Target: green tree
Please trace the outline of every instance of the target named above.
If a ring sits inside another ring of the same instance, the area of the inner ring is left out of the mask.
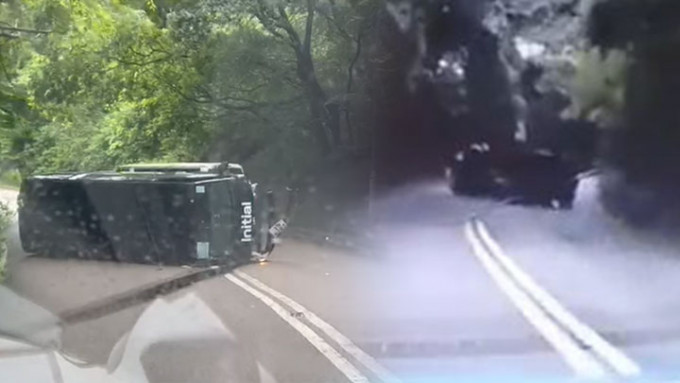
[[[30,39],[44,37],[50,31],[37,29],[32,26],[20,22],[20,17],[25,11],[25,7],[20,1],[9,1],[0,3],[0,174],[16,166],[16,153],[21,152],[23,145],[31,138],[27,120],[30,115],[25,92],[15,84],[20,64],[30,53],[27,46]]]
[[[4,23],[22,28],[3,40],[3,65],[10,69],[0,83],[3,133],[0,145],[3,161],[26,173],[107,168],[123,162],[158,160],[217,160],[250,161],[260,157],[278,166],[285,164],[287,173],[344,144],[355,144],[356,127],[362,127],[362,90],[360,75],[362,41],[370,25],[373,1],[338,4],[331,0],[294,3],[202,0],[198,2],[177,0],[77,1],[29,0],[13,3],[14,13],[3,13]]]

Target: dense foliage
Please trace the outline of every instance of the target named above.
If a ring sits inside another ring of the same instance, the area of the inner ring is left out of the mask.
[[[23,173],[100,169],[126,162],[157,160],[219,160],[264,162],[277,165],[277,172],[288,174],[302,170],[318,156],[365,145],[366,127],[361,110],[366,101],[360,82],[361,40],[375,7],[371,1],[300,0],[283,2],[258,0],[111,0],[0,0],[0,170],[17,169]]]
[[[625,96],[625,78],[630,60],[624,51],[618,50],[604,51],[594,46],[578,55],[576,70],[571,90],[571,96],[573,101],[572,110],[576,117],[590,120],[597,123],[600,128],[612,129],[620,128]]]

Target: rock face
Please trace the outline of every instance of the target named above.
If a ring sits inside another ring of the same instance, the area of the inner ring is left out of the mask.
[[[585,0],[398,0],[388,2],[379,20],[371,62],[374,97],[378,111],[377,145],[379,162],[385,175],[396,167],[403,178],[436,167],[441,161],[472,142],[485,141],[495,150],[506,152],[519,149],[546,149],[587,164],[592,158],[594,147],[594,126],[580,121],[566,121],[560,117],[570,105],[569,88],[575,65],[574,52],[584,46],[585,14],[589,6]]]

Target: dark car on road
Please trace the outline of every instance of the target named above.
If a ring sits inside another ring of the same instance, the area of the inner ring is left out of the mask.
[[[485,143],[471,144],[466,150],[457,152],[451,167],[450,185],[453,192],[458,195],[493,198],[516,204],[523,204],[565,209],[571,208],[578,182],[576,169],[561,157],[546,150],[517,150],[501,152],[494,151]]]

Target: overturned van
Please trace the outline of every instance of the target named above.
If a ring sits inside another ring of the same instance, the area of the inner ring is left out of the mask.
[[[184,265],[229,263],[249,259],[255,253],[263,251],[269,245],[258,234],[261,226],[266,233],[268,224],[257,217],[255,187],[245,176],[241,167],[235,164],[219,163],[181,163],[177,164],[136,164],[119,167],[117,171],[33,176],[23,181],[19,197],[19,223],[21,243],[25,251],[51,257],[69,257],[141,263]]]

